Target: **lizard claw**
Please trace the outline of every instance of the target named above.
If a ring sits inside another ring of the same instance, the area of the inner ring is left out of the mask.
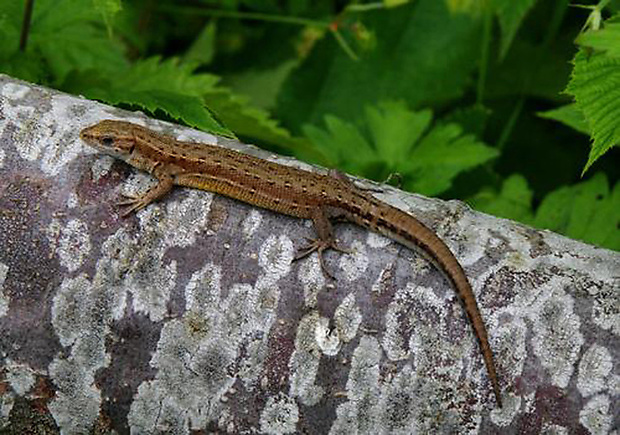
[[[307,256],[316,251],[318,255],[319,263],[322,271],[325,276],[332,279],[336,279],[329,271],[325,265],[323,257],[323,252],[327,249],[333,249],[339,252],[350,254],[354,251],[340,247],[334,240],[313,239],[305,237],[309,244],[299,250],[297,255],[294,257],[293,261],[299,260]]]
[[[121,194],[125,199],[121,201],[117,202],[117,205],[122,207],[127,206],[129,207],[121,213],[121,217],[126,217],[132,213],[132,212],[140,210],[148,204],[145,200],[143,196],[139,196],[128,194]]]

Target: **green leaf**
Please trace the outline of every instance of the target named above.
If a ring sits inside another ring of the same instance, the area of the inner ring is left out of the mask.
[[[410,181],[404,183],[404,187],[408,190],[419,192],[428,195],[436,195],[450,188],[453,180],[458,174],[480,165],[498,156],[499,152],[479,141],[472,135],[463,135],[461,127],[456,124],[436,125],[414,148],[409,157],[402,160],[397,171],[406,174],[416,174]]]
[[[187,63],[199,65],[205,65],[210,63],[215,53],[215,36],[216,28],[215,21],[211,21],[205,25],[203,29],[187,51],[182,60]]]
[[[111,73],[126,66],[121,45],[109,39],[101,24],[101,17],[90,2],[73,0],[37,0],[34,5],[29,36],[25,54],[17,50],[23,15],[23,2],[13,1],[1,2],[0,11],[0,61],[2,71],[24,78],[33,76],[28,72],[35,68],[34,76],[48,79],[45,82],[60,86],[71,72],[93,70],[103,73]],[[38,58],[41,66],[36,65]]]
[[[288,131],[278,125],[277,121],[271,119],[268,112],[250,105],[247,98],[238,95],[223,87],[205,89],[203,96],[209,108],[216,113],[219,119],[238,136],[255,140],[274,146],[279,150],[291,153],[294,148],[308,146],[305,140],[292,137]]]
[[[218,80],[215,76],[207,74],[193,74],[193,65],[181,64],[175,59],[160,61],[159,57],[155,57],[136,62],[129,68],[118,71],[114,77],[110,79],[107,86],[83,90],[84,95],[93,98],[97,98],[113,104],[125,104],[136,105],[152,112],[161,110],[173,118],[180,120],[191,126],[216,134],[226,136],[234,136],[229,130],[223,127],[215,120],[206,106],[203,99],[203,94],[214,87]]]
[[[536,0],[492,0],[493,5],[497,14],[502,32],[502,37],[500,53],[502,58],[505,56],[523,19],[527,13],[532,7],[535,4]]]
[[[437,124],[431,128],[432,113],[428,110],[416,112],[409,110],[402,102],[383,102],[374,107],[366,107],[365,114],[357,126],[333,116],[325,116],[326,129],[321,129],[314,126],[304,126],[304,132],[324,159],[321,163],[369,178],[381,180],[393,173],[398,173],[402,176],[404,187],[427,195],[438,194],[448,189],[456,176],[497,156],[498,152],[479,141],[472,135],[464,135],[460,126],[453,124]]]
[[[389,101],[380,103],[377,107],[370,106],[366,108],[366,118],[371,135],[379,156],[389,167],[397,167],[405,154],[409,154],[413,145],[418,141],[432,120],[432,110],[413,112],[408,109],[405,103]]]
[[[595,53],[589,56],[584,50],[580,50],[577,54],[574,61],[574,68],[571,80],[566,90],[570,94],[574,95],[577,107],[584,115],[587,121],[594,140],[588,161],[583,170],[584,174],[593,163],[613,146],[617,145],[620,141],[620,58],[608,56],[604,53]]]
[[[436,0],[419,0],[395,9],[378,10],[363,16],[365,27],[376,36],[377,44],[374,49],[361,52],[359,61],[353,61],[338,45],[329,34],[315,46],[310,54],[300,66],[292,72],[280,92],[277,115],[288,129],[296,133],[304,123],[319,124],[326,113],[344,120],[352,120],[360,117],[365,106],[384,100],[404,99],[412,108],[430,104],[439,106],[462,95],[471,78],[479,52],[480,22],[466,14],[450,14],[444,2]]]
[[[325,115],[326,131],[310,125],[303,126],[303,130],[305,134],[310,140],[319,153],[324,157],[324,163],[331,167],[337,167],[347,172],[361,175],[365,173],[365,169],[371,164],[378,160],[376,153],[364,136],[357,127],[334,116]]]
[[[484,189],[466,201],[477,210],[500,217],[514,220],[525,223],[531,223],[533,220],[532,203],[533,193],[529,187],[526,178],[519,174],[515,174],[503,181],[501,189],[499,192],[489,188]]]
[[[618,182],[610,195],[608,181],[606,175],[602,173],[597,173],[590,179],[570,187],[563,187],[547,195],[536,212],[535,225],[540,228],[544,228],[559,232],[573,238],[582,240],[612,249],[620,250],[620,184]]]
[[[582,112],[579,110],[575,104],[569,104],[559,107],[559,108],[536,113],[541,117],[558,121],[566,125],[583,134],[590,135],[590,130],[587,122]]]
[[[112,30],[112,22],[115,15],[122,9],[121,0],[93,0],[93,4],[97,10],[101,13],[105,23],[108,31],[108,35],[111,37],[113,33]]]
[[[620,57],[620,17],[617,16],[604,22],[604,26],[600,29],[587,31],[579,36],[576,41],[579,45],[599,51],[606,52],[607,55],[615,57]]]
[[[487,123],[492,112],[489,108],[479,104],[475,104],[475,105],[462,108],[458,108],[442,118],[443,123],[455,123],[460,125],[466,133],[472,134],[480,138],[483,136]]]

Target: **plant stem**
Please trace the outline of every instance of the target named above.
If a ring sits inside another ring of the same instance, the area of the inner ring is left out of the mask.
[[[290,24],[328,28],[330,23],[325,21],[315,20],[306,18],[269,14],[257,12],[246,12],[219,10],[188,6],[180,6],[162,5],[157,8],[164,11],[176,12],[206,16],[215,17],[231,18],[274,22]]]
[[[493,16],[490,10],[488,9],[484,12],[483,35],[481,45],[480,63],[476,93],[476,102],[479,106],[483,104],[484,93],[486,82],[486,78],[488,70],[489,52],[489,47],[491,43],[492,20]]]
[[[25,51],[27,44],[33,8],[34,4],[34,0],[25,0],[25,6],[23,19],[21,32],[20,39],[19,49],[22,53]]]

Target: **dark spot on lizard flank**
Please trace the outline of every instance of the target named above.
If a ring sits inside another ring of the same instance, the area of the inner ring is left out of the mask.
[[[289,190],[292,186],[290,182],[286,181],[284,184],[285,189],[286,188],[289,188]]]
[[[268,184],[272,186],[276,184],[276,181],[272,179],[269,179],[267,180]]]
[[[377,217],[376,224],[379,226],[387,228],[388,226],[387,222],[383,219],[379,217],[378,219]]]
[[[250,192],[252,195],[256,194],[256,190],[255,188],[252,188],[251,187]]]

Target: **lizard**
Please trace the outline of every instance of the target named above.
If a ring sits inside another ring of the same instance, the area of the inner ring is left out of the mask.
[[[312,220],[317,236],[295,259],[317,252],[321,268],[327,275],[322,256],[324,250],[331,249],[348,252],[336,243],[331,221],[348,221],[385,236],[417,252],[421,252],[443,273],[462,301],[478,341],[498,406],[502,407],[500,388],[493,355],[488,339],[488,334],[469,281],[462,267],[446,244],[430,229],[415,217],[376,198],[357,186],[344,175],[322,174],[276,163],[216,145],[179,141],[174,138],[126,121],[104,120],[81,131],[80,138],[91,147],[120,159],[140,170],[148,172],[158,180],[157,184],[141,196],[129,196],[118,204],[128,206],[123,216],[141,209],[169,193],[175,185],[200,189],[221,194],[263,208],[294,217]]]

